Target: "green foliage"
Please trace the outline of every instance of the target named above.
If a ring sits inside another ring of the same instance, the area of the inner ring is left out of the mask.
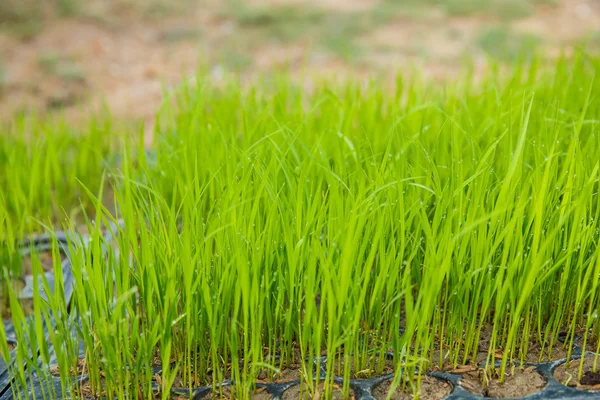
[[[118,135],[111,130],[110,121],[101,122],[95,121],[84,128],[70,127],[60,122],[42,123],[31,117],[20,117],[12,120],[9,126],[2,126],[2,133],[0,137],[0,224],[0,243],[7,239],[4,235],[19,236],[25,233],[42,229],[38,221],[53,225],[64,226],[61,222],[69,222],[64,219],[82,221],[82,212],[90,211],[90,203],[82,186],[97,191],[106,165],[114,155],[114,150],[118,145]]]
[[[81,81],[85,80],[85,74],[82,68],[73,60],[61,54],[53,53],[44,53],[39,56],[38,61],[40,65],[47,73],[55,75],[67,81]]]
[[[531,58],[541,40],[537,36],[530,34],[520,34],[511,32],[508,28],[497,27],[484,30],[479,36],[477,43],[480,48],[493,57],[507,61],[525,57]]]
[[[56,10],[60,16],[64,16],[69,17],[77,14],[80,9],[82,5],[82,0],[56,0]]]
[[[255,38],[254,43],[267,42],[281,42],[285,43],[298,41],[309,42],[338,56],[345,59],[354,59],[360,53],[361,49],[357,42],[361,35],[367,32],[375,26],[376,22],[371,13],[340,12],[329,12],[315,8],[294,6],[278,6],[252,7],[241,1],[231,1],[227,10],[227,14],[235,19],[245,31],[244,36],[250,35]]]
[[[180,89],[159,115],[150,154],[138,135],[116,134],[117,129],[95,123],[85,132],[18,121],[0,139],[0,239],[9,244],[44,223],[51,229],[83,219],[89,240],[74,239],[70,245],[75,285],[71,314],[81,316],[81,333],[92,390],[107,397],[150,397],[153,366],[159,361],[164,369],[161,391],[167,396],[177,375],[186,388],[219,382],[229,373],[239,398],[249,398],[256,377],[299,361],[311,393],[322,380],[311,372],[314,360],[327,351],[326,380],[330,384],[335,367],[345,360],[340,375],[350,378],[358,371],[383,372],[387,350],[395,352],[394,366],[404,374],[476,362],[483,328],[491,333],[485,349],[488,371],[502,377],[526,357],[532,344],[556,349],[560,332],[570,349],[578,331],[591,350],[600,348],[600,238],[598,189],[600,181],[599,81],[594,79],[600,61],[590,56],[559,60],[553,70],[541,70],[537,62],[514,65],[506,76],[493,69],[475,85],[471,77],[443,85],[399,77],[392,91],[378,85],[316,83],[310,93],[285,77],[271,76],[248,88],[230,80],[217,87],[201,77]],[[64,317],[50,333],[65,387],[73,384],[68,370],[77,365],[78,343],[72,339],[72,321]],[[16,296],[8,289],[8,299],[20,343],[43,343],[41,335],[26,327]],[[65,314],[67,307],[59,289],[44,302],[38,296],[33,315]],[[502,349],[501,366],[496,369],[497,349]],[[64,209],[70,221],[54,217]]]
[[[21,21],[30,18],[31,15],[38,16],[40,11],[36,9],[36,2],[32,0],[5,0],[0,3],[0,23],[5,23],[15,21]]]
[[[253,61],[251,57],[247,55],[240,51],[234,51],[226,49],[220,55],[219,60],[221,64],[234,71],[242,71],[251,66]]]
[[[510,19],[521,18],[526,17],[530,15],[534,12],[535,5],[533,1],[513,0],[497,0],[493,8],[495,14],[503,18]]]
[[[444,6],[448,13],[452,15],[468,15],[480,12],[489,10],[491,2],[479,0],[449,0],[444,2]]]
[[[522,18],[531,15],[537,4],[555,4],[554,0],[454,0],[442,1],[433,0],[429,1],[417,3],[424,7],[428,5],[435,4],[443,9],[451,15],[456,15],[461,16],[481,13],[485,13],[509,19],[516,18]],[[393,3],[405,5],[414,3],[411,1],[404,1],[386,0]]]
[[[42,29],[42,16],[39,7],[36,6],[36,2],[31,0],[5,0],[0,2],[0,29],[6,30],[19,37],[25,39],[29,39],[35,36]]]
[[[305,7],[285,6],[274,6],[256,7],[248,6],[245,2],[237,0],[231,2],[228,12],[242,27],[259,29],[264,31],[274,39],[284,41],[290,41],[297,40],[302,34],[320,24],[325,16],[324,13],[318,10]]]

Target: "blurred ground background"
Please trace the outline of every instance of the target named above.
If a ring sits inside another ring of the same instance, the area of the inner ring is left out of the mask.
[[[295,72],[364,77],[381,74],[395,74],[404,69],[415,68],[436,79],[447,79],[459,70],[465,59],[475,60],[475,65],[484,65],[489,58],[507,62],[536,51],[551,56],[587,41],[588,48],[600,47],[600,0],[196,0],[0,0],[0,120],[7,120],[15,115],[32,112],[57,113],[75,117],[104,102],[116,117],[150,122],[161,103],[163,90],[193,75],[200,65],[216,80],[229,70],[243,77],[283,68]]]

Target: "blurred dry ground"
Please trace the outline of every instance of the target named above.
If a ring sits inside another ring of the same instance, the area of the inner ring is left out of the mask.
[[[165,90],[193,75],[200,66],[215,80],[227,72],[239,73],[241,77],[249,77],[276,69],[285,69],[294,73],[359,77],[381,76],[415,68],[436,79],[444,79],[457,73],[466,58],[481,66],[491,58],[507,63],[536,51],[551,56],[587,41],[588,48],[600,48],[600,0],[219,0],[51,0],[42,8],[37,0],[1,0],[0,5],[0,121],[6,121],[15,115],[34,112],[75,116],[87,114],[91,107],[106,104],[115,117],[150,122],[160,105]]]

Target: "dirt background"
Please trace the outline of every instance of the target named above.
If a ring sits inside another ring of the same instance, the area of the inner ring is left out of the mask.
[[[508,63],[537,51],[552,56],[586,42],[589,49],[600,47],[600,0],[233,0],[50,0],[41,8],[36,0],[0,0],[0,120],[7,121],[17,115],[35,112],[65,115],[70,119],[89,114],[91,108],[107,106],[116,118],[145,121],[149,127],[167,89],[194,75],[200,68],[211,79],[218,80],[231,71],[244,78],[278,69],[285,69],[293,73],[357,77],[362,78],[392,74],[415,68],[436,79],[445,79],[459,71],[465,60],[473,60],[476,66],[484,66],[490,58]]]

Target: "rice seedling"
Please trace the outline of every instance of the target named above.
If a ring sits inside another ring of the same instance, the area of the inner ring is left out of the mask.
[[[60,376],[60,386],[48,378],[43,392],[51,399],[68,390],[77,397],[136,398],[170,398],[172,392],[189,395],[196,388],[209,385],[215,394],[244,399],[254,396],[257,381],[275,381],[295,370],[307,395],[331,398],[333,391],[350,394],[349,379],[396,374],[391,386],[417,395],[428,371],[481,367],[484,386],[495,379],[500,385],[526,363],[552,359],[561,352],[570,353],[576,340],[597,353],[600,345],[599,299],[600,267],[598,199],[600,160],[598,59],[585,54],[557,61],[554,69],[542,68],[536,59],[510,68],[508,75],[493,67],[476,85],[471,75],[445,85],[398,77],[394,89],[372,84],[320,82],[309,92],[285,77],[261,81],[246,89],[233,79],[220,88],[201,78],[180,88],[157,117],[155,140],[148,150],[139,134],[117,135],[111,126],[93,122],[87,134],[19,119],[1,136],[0,215],[3,266],[18,252],[14,242],[34,231],[69,231],[68,250],[73,280],[71,301],[64,296],[65,283],[57,278],[51,290],[38,264],[32,271],[36,284],[32,318],[21,313],[16,290],[5,284],[17,341],[33,346],[10,355],[5,329],[0,329],[0,350],[15,377],[11,390],[17,395],[29,385],[31,376],[49,370]],[[587,367],[597,370],[598,356],[579,361],[579,380]],[[60,272],[57,242],[52,246],[55,275]],[[3,272],[3,283],[20,273],[16,267]],[[84,383],[72,380],[83,373],[90,378]],[[43,345],[52,343],[52,355]]]

